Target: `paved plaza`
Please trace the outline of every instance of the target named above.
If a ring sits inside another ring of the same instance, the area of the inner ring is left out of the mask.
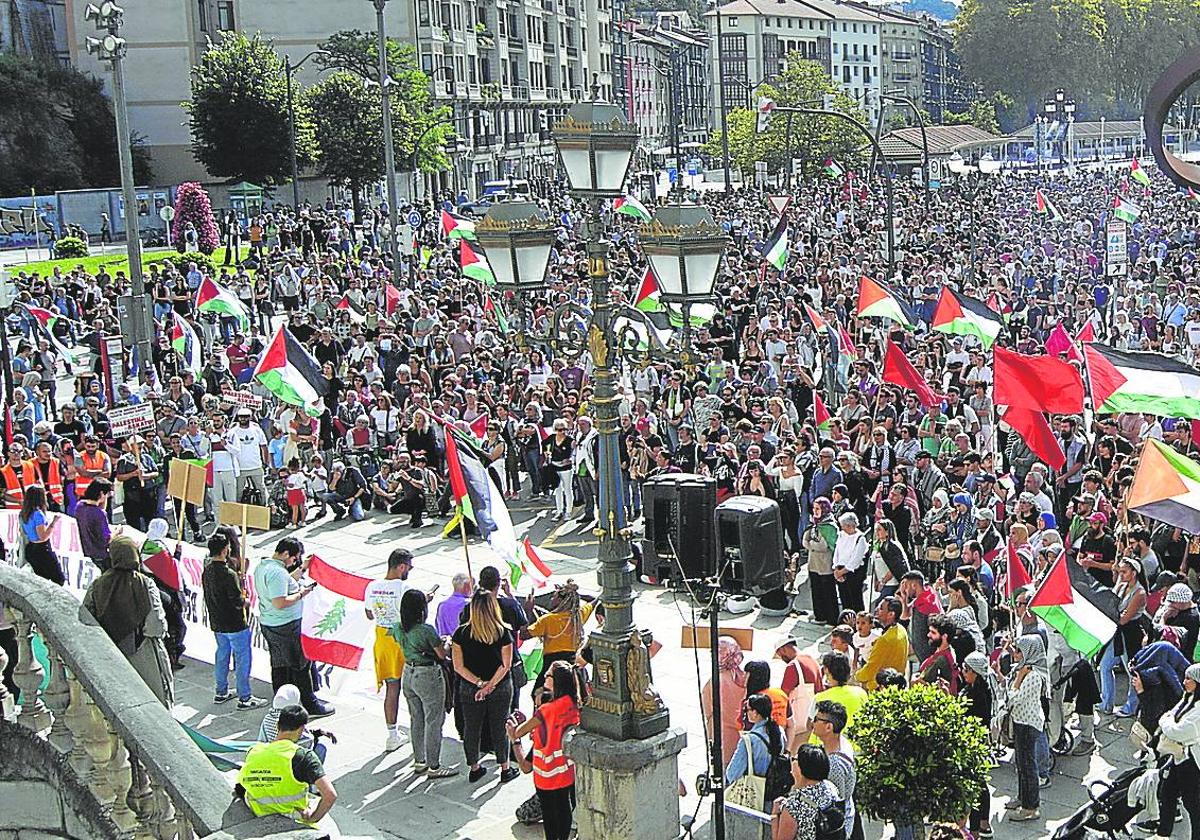
[[[316,724],[335,733],[340,741],[330,749],[327,765],[339,793],[339,804],[360,815],[379,830],[379,836],[416,840],[485,840],[542,838],[541,826],[524,827],[515,821],[514,809],[534,792],[528,775],[502,787],[494,771],[477,785],[468,784],[465,773],[448,779],[428,780],[412,773],[409,747],[385,754],[381,695],[376,696],[368,656],[361,671],[351,675],[332,699],[339,713]],[[402,518],[377,515],[360,523],[332,522],[331,517],[297,532],[309,550],[347,570],[370,576],[383,575],[387,553],[401,545],[416,554],[416,566],[409,580],[424,589],[439,584],[435,604],[450,591],[450,578],[465,567],[461,541],[440,539],[440,525],[413,531]],[[680,803],[683,814],[697,811],[694,779],[706,767],[698,687],[707,681],[710,666],[707,652],[680,648],[681,628],[693,621],[691,602],[668,591],[639,585],[634,617],[640,626],[651,628],[665,647],[654,661],[655,684],[671,709],[672,724],[687,729],[688,745],[681,755],[681,772],[690,792]],[[994,771],[993,823],[998,838],[1025,840],[1048,837],[1055,826],[1086,800],[1080,781],[1107,777],[1114,768],[1129,767],[1134,758],[1126,736],[1130,722],[1100,717],[1096,736],[1102,748],[1091,757],[1059,757],[1052,786],[1042,791],[1042,822],[1006,823],[1004,806],[1017,789],[1014,769],[1006,763]],[[556,579],[575,578],[585,591],[596,592],[594,537],[576,525],[550,522],[549,516],[517,502],[513,512],[519,530],[547,549]],[[211,668],[191,659],[177,676],[176,717],[213,737],[255,738],[261,714],[212,705]],[[827,633],[803,619],[760,618],[753,612],[747,616],[723,616],[721,625],[753,628],[755,648],[745,658],[770,659],[776,638],[794,632],[812,653],[825,648]],[[462,763],[462,751],[448,720],[442,763]],[[251,554],[268,554],[281,532],[250,534]],[[696,837],[709,837],[711,799],[704,800],[697,815]],[[494,560],[488,546],[472,541],[470,548],[474,570]],[[878,824],[867,824],[867,838],[889,837],[890,832]],[[270,697],[270,686],[256,684],[256,695]],[[401,701],[400,723],[408,721],[405,704]],[[1186,836],[1180,822],[1175,836]],[[777,680],[781,665],[774,662]]]

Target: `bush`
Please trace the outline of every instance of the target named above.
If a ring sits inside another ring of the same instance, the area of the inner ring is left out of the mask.
[[[921,825],[925,819],[956,822],[969,812],[990,776],[990,748],[984,724],[967,714],[966,703],[932,686],[918,684],[906,689],[889,688],[873,692],[846,732],[857,747],[857,780],[854,799],[859,809],[875,819],[889,821],[896,825]]]
[[[55,244],[55,259],[74,259],[87,257],[89,252],[88,244],[83,239],[71,236],[67,236],[57,240]]]
[[[194,262],[201,271],[211,275],[215,273],[215,267],[211,256],[201,252],[194,252],[190,253],[171,253],[160,255],[156,255],[152,262],[168,263],[174,266],[179,273],[186,275],[189,269],[189,263]]]

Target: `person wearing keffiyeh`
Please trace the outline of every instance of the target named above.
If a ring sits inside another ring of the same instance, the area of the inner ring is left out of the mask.
[[[721,740],[724,765],[728,765],[737,747],[740,730],[740,715],[745,698],[747,676],[742,666],[744,653],[735,639],[723,635],[718,641],[719,696],[721,723]],[[714,690],[711,679],[701,693],[702,707],[708,733],[713,731]]]

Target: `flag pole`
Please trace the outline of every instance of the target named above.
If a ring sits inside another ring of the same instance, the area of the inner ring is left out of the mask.
[[[459,527],[468,575],[474,580],[474,576],[470,558],[467,534],[465,525],[466,521],[466,517],[462,516],[460,508]]]

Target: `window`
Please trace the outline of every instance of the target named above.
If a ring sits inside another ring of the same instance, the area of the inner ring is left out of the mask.
[[[209,31],[208,12],[208,0],[198,0],[197,6],[198,10],[198,18],[199,30],[206,33]]]
[[[849,65],[844,65],[842,69],[843,69],[843,83],[849,84],[851,80],[851,70]]]
[[[839,43],[835,42],[832,45],[832,53],[836,56],[839,52]]]
[[[734,27],[738,27],[738,19],[735,15],[734,17],[728,17],[727,19],[729,26]]]
[[[236,28],[234,14],[234,0],[217,0],[216,10],[217,20],[217,28],[221,31],[231,31]]]
[[[419,21],[419,26],[431,26],[430,15],[430,6],[428,0],[421,0],[418,7]]]

